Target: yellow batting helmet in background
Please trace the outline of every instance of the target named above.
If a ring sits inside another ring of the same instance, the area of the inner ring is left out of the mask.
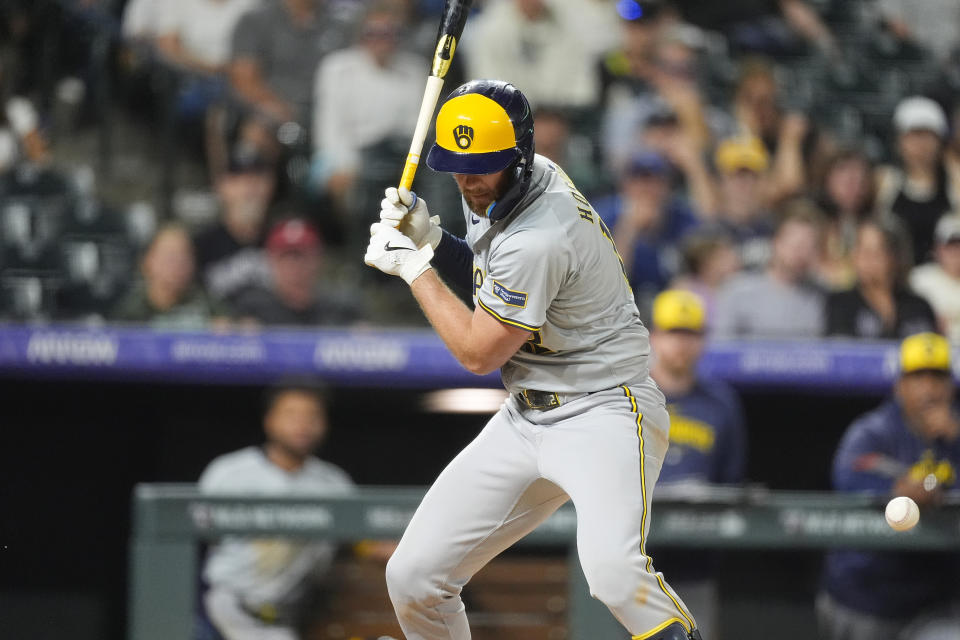
[[[703,332],[706,324],[706,318],[705,309],[700,297],[690,291],[675,289],[664,291],[657,295],[653,303],[652,318],[654,328],[664,331],[678,330],[696,332]]]
[[[950,345],[946,338],[936,333],[928,332],[909,336],[902,341],[900,349],[900,374],[906,374],[921,371],[931,371],[949,373],[951,365],[950,360]]]

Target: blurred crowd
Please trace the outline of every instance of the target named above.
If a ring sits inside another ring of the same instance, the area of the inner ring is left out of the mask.
[[[561,165],[611,228],[645,319],[658,292],[671,287],[694,291],[706,302],[708,334],[719,337],[816,337],[900,338],[925,330],[960,337],[960,3],[883,0],[743,0],[721,3],[685,0],[476,0],[447,82],[448,90],[468,78],[491,77],[512,81],[528,96],[536,111],[536,150]],[[383,188],[397,181],[420,103],[442,2],[436,0],[16,0],[0,11],[0,319],[26,321],[139,322],[172,327],[423,322],[390,304],[398,284],[364,269],[360,258]],[[175,207],[103,201],[95,170],[58,163],[57,144],[105,116],[104,103],[129,115],[178,157],[196,159],[218,206],[206,221]],[[423,168],[414,187],[454,234],[463,230],[463,217],[453,181]]]

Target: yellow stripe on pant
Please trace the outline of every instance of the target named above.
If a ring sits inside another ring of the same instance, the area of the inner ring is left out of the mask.
[[[671,625],[671,624],[678,623],[685,626],[683,621],[679,618],[673,617],[646,633],[632,636],[631,640],[646,640]]]
[[[641,479],[641,486],[643,505],[643,511],[641,519],[641,541],[640,550],[642,555],[647,558],[646,571],[652,574],[652,557],[647,554],[645,549],[646,537],[645,533],[647,529],[646,521],[647,517],[647,496],[645,480],[645,463],[644,440],[642,430],[642,424],[643,414],[639,411],[636,399],[627,386],[623,384],[622,388],[631,403],[631,411],[637,415],[637,433],[639,440],[639,448]],[[692,619],[666,587],[660,574],[654,574],[662,591],[673,603],[684,620],[672,619],[653,631],[665,628],[671,621],[679,621],[689,633],[694,627]],[[642,636],[635,636],[634,638],[645,638],[654,634],[651,632]]]

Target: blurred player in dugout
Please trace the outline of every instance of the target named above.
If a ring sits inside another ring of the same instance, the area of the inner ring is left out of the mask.
[[[332,542],[283,539],[255,539],[234,537],[225,539],[211,549],[202,576],[209,587],[203,598],[204,612],[223,640],[297,640],[311,607],[316,603],[317,589],[330,567],[337,548]],[[327,403],[322,390],[307,380],[278,384],[267,392],[263,422],[267,442],[217,457],[207,466],[199,481],[201,491],[214,494],[269,495],[305,495],[349,493],[355,485],[345,471],[314,456],[313,452],[324,440],[328,432]],[[362,547],[377,556],[387,556],[393,547],[390,543],[369,543]],[[198,634],[204,640],[218,638],[209,625],[203,624]]]
[[[695,492],[710,484],[733,484],[743,481],[746,458],[746,434],[740,401],[735,392],[723,382],[700,377],[696,370],[705,346],[706,314],[704,304],[695,293],[677,289],[661,292],[653,301],[650,339],[653,355],[651,375],[664,394],[670,416],[669,445],[654,495]],[[687,605],[697,613],[697,622],[704,638],[719,640],[719,596],[715,577],[718,571],[718,555],[710,552],[664,551],[656,550],[657,565],[670,575],[672,584]]]
[[[951,376],[950,347],[946,339],[935,333],[920,333],[904,339],[900,348],[900,370],[891,399],[853,422],[841,440],[833,464],[833,483],[836,490],[874,493],[882,497],[909,496],[920,506],[922,522],[925,513],[935,509],[947,493],[957,494],[957,471],[960,467],[960,409],[955,401],[955,386]],[[822,638],[828,640],[955,640],[960,637],[960,555],[956,553],[874,552],[839,550],[827,554],[821,592],[816,603]]]

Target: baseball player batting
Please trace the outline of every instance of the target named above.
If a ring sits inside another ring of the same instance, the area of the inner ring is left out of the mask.
[[[510,397],[479,434],[441,473],[417,510],[386,570],[387,587],[402,629],[409,640],[468,640],[471,636],[460,591],[477,570],[535,528],[567,500],[572,500],[578,517],[577,542],[580,560],[592,594],[606,604],[635,640],[701,640],[693,617],[653,564],[645,549],[651,515],[651,497],[667,447],[669,423],[663,396],[648,375],[649,343],[609,231],[559,166],[534,153],[532,112],[520,90],[501,81],[479,80],[466,83],[450,94],[436,117],[436,141],[425,160],[431,169],[452,174],[461,192],[468,233],[465,241],[443,230],[429,214],[426,203],[405,189],[388,188],[364,258],[367,264],[404,279],[436,331],[459,362],[473,373],[485,374],[499,368]],[[469,310],[439,278],[472,288],[475,310]]]

